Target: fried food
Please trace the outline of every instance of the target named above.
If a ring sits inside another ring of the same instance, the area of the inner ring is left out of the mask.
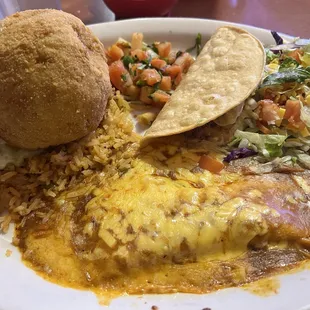
[[[80,138],[97,128],[104,115],[106,104],[111,92],[108,69],[103,45],[80,20],[72,15],[56,10],[31,10],[14,14],[1,22],[0,41],[0,137],[9,144],[17,147],[29,149],[44,148],[69,142]]]

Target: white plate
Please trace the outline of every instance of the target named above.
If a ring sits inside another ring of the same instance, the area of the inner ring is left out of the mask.
[[[252,294],[240,288],[228,289],[205,295],[189,295],[184,294],[164,295],[131,296],[118,298],[111,302],[109,310],[143,310],[150,310],[153,305],[158,306],[159,310],[171,310],[175,309],[194,310],[201,310],[208,307],[214,310],[243,310],[247,309],[256,310],[302,310],[310,309],[310,297],[309,293],[310,281],[310,272],[305,270],[294,274],[279,276],[280,286],[279,293],[269,297],[261,297]],[[21,263],[18,251],[10,245],[10,237],[6,236],[0,236],[0,310],[86,310],[104,309],[99,304],[95,295],[90,292],[75,290],[61,287],[45,281]],[[147,19],[131,20],[94,25],[90,27],[101,40],[107,45],[111,44],[119,37],[130,38],[131,33],[139,31],[144,33],[147,41],[151,42],[155,40],[168,40],[172,42],[174,47],[180,49],[187,48],[192,45],[195,37],[198,32],[202,34],[204,41],[215,31],[217,27],[232,23],[198,19],[167,18],[163,19]],[[272,37],[267,30],[242,25],[238,25],[254,34],[266,45],[274,44]],[[8,248],[14,252],[11,257],[6,257],[5,253]],[[289,40],[290,36],[283,36]]]

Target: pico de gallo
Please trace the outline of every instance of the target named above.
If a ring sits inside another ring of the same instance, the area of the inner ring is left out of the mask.
[[[143,33],[133,33],[131,42],[125,40],[121,38],[114,44],[108,48],[106,52],[108,60],[110,79],[114,87],[117,89],[130,101],[140,102],[144,104],[156,106],[160,108],[166,103],[175,89],[180,83],[183,77],[187,72],[194,59],[190,52],[193,48],[199,53],[201,46],[201,35],[197,36],[195,46],[187,51],[173,51],[171,42],[153,42],[150,46],[143,41]]]

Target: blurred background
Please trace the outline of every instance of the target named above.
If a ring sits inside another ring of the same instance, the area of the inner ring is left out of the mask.
[[[274,30],[301,37],[310,37],[310,21],[309,17],[310,5],[310,0],[105,0],[105,4],[102,0],[0,0],[0,19],[15,12],[20,10],[42,8],[55,8],[64,10],[77,16],[86,24],[105,22],[121,19],[138,17],[157,16],[187,17],[191,17],[215,19],[242,23]]]

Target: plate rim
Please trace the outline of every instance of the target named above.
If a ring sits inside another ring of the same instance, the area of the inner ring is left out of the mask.
[[[270,30],[262,28],[249,25],[231,22],[216,20],[195,18],[171,17],[169,18],[142,18],[126,20],[116,21],[87,25],[90,29],[94,29],[98,30],[102,27],[104,28],[115,27],[116,24],[125,26],[129,24],[137,23],[161,22],[176,23],[185,21],[193,23],[199,21],[207,24],[220,25],[231,25],[241,27],[250,31],[255,31],[261,32],[264,34],[270,33]],[[203,296],[211,296],[215,299],[226,294],[231,294],[233,299],[234,294],[240,292],[240,295],[245,296],[244,290],[239,288],[231,288],[220,290],[210,294],[194,295],[193,299],[195,303],[191,305],[193,305],[190,309],[200,309],[201,304],[199,301],[196,305],[196,300],[201,300]],[[191,298],[189,294],[188,295],[182,294],[178,294],[180,300],[181,300],[187,305],[185,309],[189,309],[188,303]],[[113,309],[119,309],[123,307],[122,309],[138,309],[136,304],[132,304],[128,301],[128,306],[124,307],[126,301],[118,308],[113,306]],[[183,309],[183,303],[179,303],[176,308],[175,306],[167,308],[164,301],[164,307],[159,306],[159,310],[170,309]],[[26,267],[19,259],[18,264],[23,265],[26,276],[32,274],[34,271]],[[22,310],[30,309],[26,304],[25,308],[17,307],[15,306],[16,300],[10,308],[5,308],[5,310],[9,310],[14,309]],[[71,289],[57,285],[57,291],[61,291],[68,290],[68,294],[74,296]],[[4,249],[4,253],[6,248],[11,247],[10,245],[2,247],[1,246],[3,238],[0,235],[0,254],[1,256]],[[40,283],[43,281],[48,284],[54,285],[38,276],[39,275],[35,275],[36,278],[40,278],[35,282]],[[285,34],[279,33],[284,38],[289,40],[295,38]],[[152,305],[151,303],[147,303],[149,304],[143,308],[138,307],[141,309],[150,309]],[[157,300],[161,300],[163,296],[168,296],[166,295],[155,295]],[[39,300],[44,301],[38,296],[34,295],[34,297],[38,297],[38,307],[40,308]],[[89,306],[93,309],[97,309],[98,308],[91,303]],[[169,295],[169,300],[175,298],[173,294]],[[238,309],[243,309],[244,304],[240,304]],[[83,293],[87,294],[83,291],[77,290],[78,294]],[[0,294],[0,309],[2,309],[1,306],[1,291]],[[267,309],[280,309],[278,308],[269,308],[269,305]],[[282,296],[280,291],[277,296]],[[136,296],[132,296],[132,299],[136,299]],[[215,310],[219,308],[210,307]],[[304,307],[309,307],[309,305],[304,305]],[[238,308],[231,307],[232,310]],[[219,304],[221,309],[222,309],[220,301]],[[0,281],[0,290],[1,288],[1,279]],[[58,309],[64,309],[62,306]],[[37,304],[35,304],[36,310],[37,308]],[[310,280],[310,273],[309,275],[309,282]],[[126,300],[127,296],[123,298]],[[277,278],[282,276],[276,276]],[[0,265],[0,271],[1,269],[1,264]],[[298,270],[297,272],[293,274],[297,274]],[[15,257],[11,259],[15,259]],[[285,277],[287,276],[285,273]],[[100,309],[102,309],[100,305]]]
[[[272,29],[264,28],[247,24],[240,23],[221,20],[188,17],[142,17],[138,18],[126,19],[121,20],[117,20],[106,22],[96,23],[85,25],[92,30],[94,29],[96,30],[104,25],[108,25],[112,27],[117,24],[132,24],[137,22],[139,23],[156,22],[154,21],[161,22],[166,22],[170,23],[179,22],[204,22],[215,25],[218,24],[226,25],[235,26],[247,29],[250,31],[258,31],[269,32],[273,31]],[[278,34],[286,40],[292,40],[296,38],[296,37],[285,33],[276,31]]]

